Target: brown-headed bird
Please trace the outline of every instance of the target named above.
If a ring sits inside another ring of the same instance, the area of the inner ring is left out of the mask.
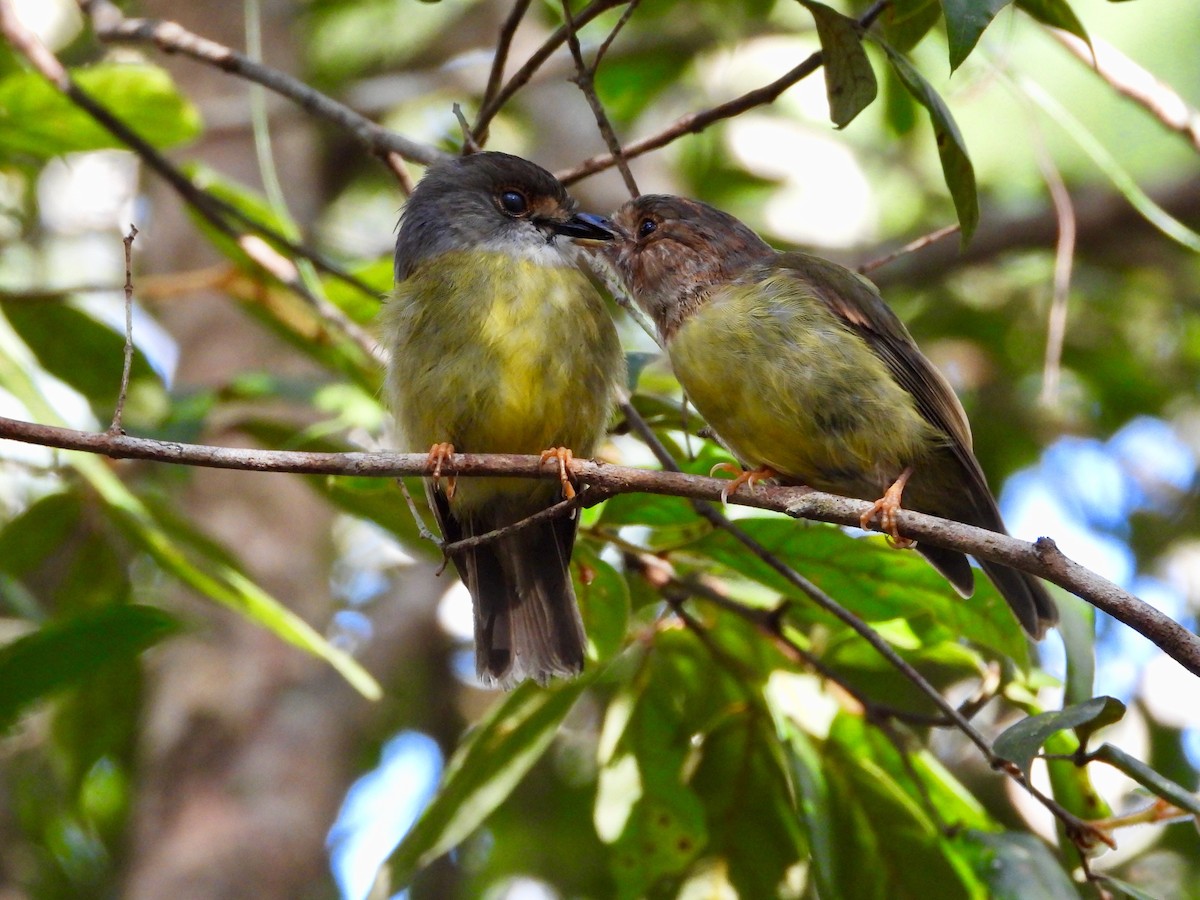
[[[531,454],[558,456],[563,489],[569,492],[563,457],[594,454],[602,440],[625,368],[618,337],[604,301],[577,264],[573,240],[608,240],[614,236],[602,218],[580,213],[562,185],[546,170],[520,157],[488,151],[430,166],[403,209],[395,255],[396,290],[384,310],[383,340],[390,353],[387,387],[404,450],[429,452],[435,478],[426,481],[428,497],[446,540],[452,542],[510,526],[557,502],[558,482],[507,478],[439,479],[442,464],[451,452]],[[452,556],[473,598],[477,671],[482,681],[507,687],[529,677],[540,682],[581,671],[586,640],[568,569],[578,522],[574,515],[540,521]]]
[[[969,423],[955,394],[868,280],[837,264],[805,252],[777,252],[739,220],[704,203],[672,196],[648,195],[626,203],[613,217],[620,237],[592,252],[654,321],[682,388],[719,438],[750,471],[739,477],[739,483],[767,478],[876,502],[862,525],[878,514],[884,528],[898,541],[894,518],[902,497],[905,508],[1005,533],[1000,513],[973,452]],[[1024,573],[986,560],[980,563],[1028,633],[1040,638],[1057,620],[1056,608],[1041,582]],[[973,593],[974,577],[967,557],[959,552],[921,544],[917,549],[964,597]]]

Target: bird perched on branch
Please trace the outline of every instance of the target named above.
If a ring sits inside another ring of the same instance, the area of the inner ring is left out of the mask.
[[[572,493],[565,466],[572,454],[593,455],[602,439],[625,367],[618,338],[604,301],[577,265],[573,240],[604,241],[614,236],[603,219],[578,212],[562,185],[542,167],[515,156],[488,151],[433,165],[417,185],[402,212],[395,256],[395,290],[383,313],[383,338],[390,355],[387,384],[399,432],[408,451],[429,451],[433,478],[426,481],[428,498],[447,542],[453,542],[512,526],[558,501],[559,483],[526,479],[440,477],[453,452],[536,454],[559,465],[562,490]],[[477,671],[483,682],[508,687],[521,680],[575,675],[583,666],[585,636],[568,569],[578,520],[574,514],[535,522],[451,557],[473,598]]]
[[[902,501],[906,508],[1005,533],[1000,513],[973,452],[969,422],[951,387],[925,356],[870,282],[840,265],[803,252],[777,252],[738,219],[698,201],[650,194],[624,204],[613,217],[619,238],[592,252],[655,323],[682,387],[716,434],[750,471],[741,473],[731,489],[766,478],[877,502],[863,520],[864,529],[877,514],[882,528],[901,544],[894,519]],[[1040,638],[1057,620],[1056,608],[1044,587],[1032,576],[995,563],[980,561],[1028,633]],[[974,574],[964,553],[922,544],[916,548],[964,597],[973,593]]]

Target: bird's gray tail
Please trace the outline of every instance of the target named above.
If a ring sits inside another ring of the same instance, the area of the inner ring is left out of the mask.
[[[508,688],[527,678],[544,684],[553,676],[570,677],[582,671],[586,638],[571,581],[569,564],[577,523],[572,519],[556,519],[530,525],[465,553],[455,561],[473,597],[477,672],[483,683]],[[476,528],[482,534],[487,528]]]

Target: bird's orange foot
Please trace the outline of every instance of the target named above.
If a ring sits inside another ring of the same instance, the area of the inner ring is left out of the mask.
[[[871,508],[860,517],[860,525],[865,530],[869,530],[872,519],[878,516],[880,528],[887,536],[891,546],[900,549],[908,549],[914,546],[917,542],[899,535],[896,517],[901,508],[901,501],[904,488],[913,472],[912,467],[907,467],[880,499],[874,502]]]
[[[450,443],[437,443],[432,446],[428,454],[428,464],[431,468],[431,473],[435,490],[439,488],[442,475],[442,468],[455,453],[455,446]],[[454,476],[448,474],[444,491],[447,500],[453,500],[456,488],[456,480]]]
[[[719,471],[735,475],[734,480],[720,492],[722,504],[727,503],[729,496],[735,493],[745,483],[752,490],[757,483],[776,477],[779,473],[768,467],[763,467],[751,470],[744,470],[740,467],[729,463],[719,463],[710,470],[710,477],[712,477]]]
[[[577,494],[569,478],[567,467],[574,459],[572,450],[565,447],[556,447],[542,451],[540,455],[541,462],[544,466],[547,461],[552,459],[557,461],[558,469],[564,497],[568,500],[573,499]]]

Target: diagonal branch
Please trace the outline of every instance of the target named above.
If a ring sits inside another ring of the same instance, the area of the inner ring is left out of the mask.
[[[533,76],[558,48],[566,42],[569,30],[565,24],[553,32],[546,40],[513,75],[481,108],[473,129],[473,135],[477,141],[482,141],[492,120],[503,107]],[[629,0],[594,0],[574,18],[575,28],[581,28],[607,10],[620,5]]]
[[[1116,91],[1144,108],[1166,128],[1183,136],[1196,151],[1200,153],[1200,111],[1193,107],[1171,86],[1161,81],[1110,44],[1097,37],[1090,38],[1090,45],[1077,37],[1059,29],[1047,28],[1049,34],[1091,69]]]
[[[369,151],[392,166],[389,156],[394,153],[405,159],[426,165],[447,157],[446,153],[432,146],[409,139],[386,129],[347,106],[314,89],[298,79],[258,62],[235,50],[191,32],[175,22],[146,18],[128,18],[109,0],[78,0],[78,4],[91,21],[96,34],[103,41],[152,43],[165,53],[181,55],[258,84],[295,102],[306,111],[341,127],[355,137]]]
[[[491,70],[481,103],[482,108],[488,106],[500,88],[508,56],[514,36],[531,3],[531,0],[515,0],[513,7],[503,24],[499,33]],[[471,138],[483,143],[485,135],[469,134]]]
[[[372,337],[329,301],[311,292],[303,282],[295,265],[257,235],[262,235],[297,256],[309,260],[319,269],[337,277],[374,297],[376,293],[360,279],[343,272],[313,251],[258,222],[229,203],[203,190],[116,115],[80,87],[61,63],[16,17],[10,0],[0,0],[0,31],[13,47],[25,57],[44,78],[69,100],[120,141],[166,182],[190,206],[224,236],[235,242],[251,261],[272,277],[276,278],[315,309],[320,317],[337,328],[370,357],[376,353],[376,343]],[[257,234],[241,233],[230,222],[235,220]]]
[[[660,148],[687,134],[699,133],[719,121],[737,116],[755,107],[771,103],[792,86],[815,72],[823,63],[822,53],[818,50],[784,75],[772,82],[712,108],[683,116],[671,125],[655,134],[628,144],[623,149],[622,158],[628,160]],[[591,157],[573,168],[555,174],[563,183],[569,185],[586,177],[616,166],[618,157],[611,152],[607,155]],[[857,21],[862,29],[869,28],[888,5],[889,0],[877,0]]]
[[[568,45],[574,61],[577,74],[573,80],[584,95],[591,109],[599,130],[620,172],[631,198],[637,198],[641,193],[622,151],[619,140],[595,89],[595,75],[603,54],[636,7],[638,0],[632,0],[622,17],[599,50],[593,63],[590,67],[585,62],[570,8],[570,0],[563,0],[562,5],[565,23],[568,33]]]

